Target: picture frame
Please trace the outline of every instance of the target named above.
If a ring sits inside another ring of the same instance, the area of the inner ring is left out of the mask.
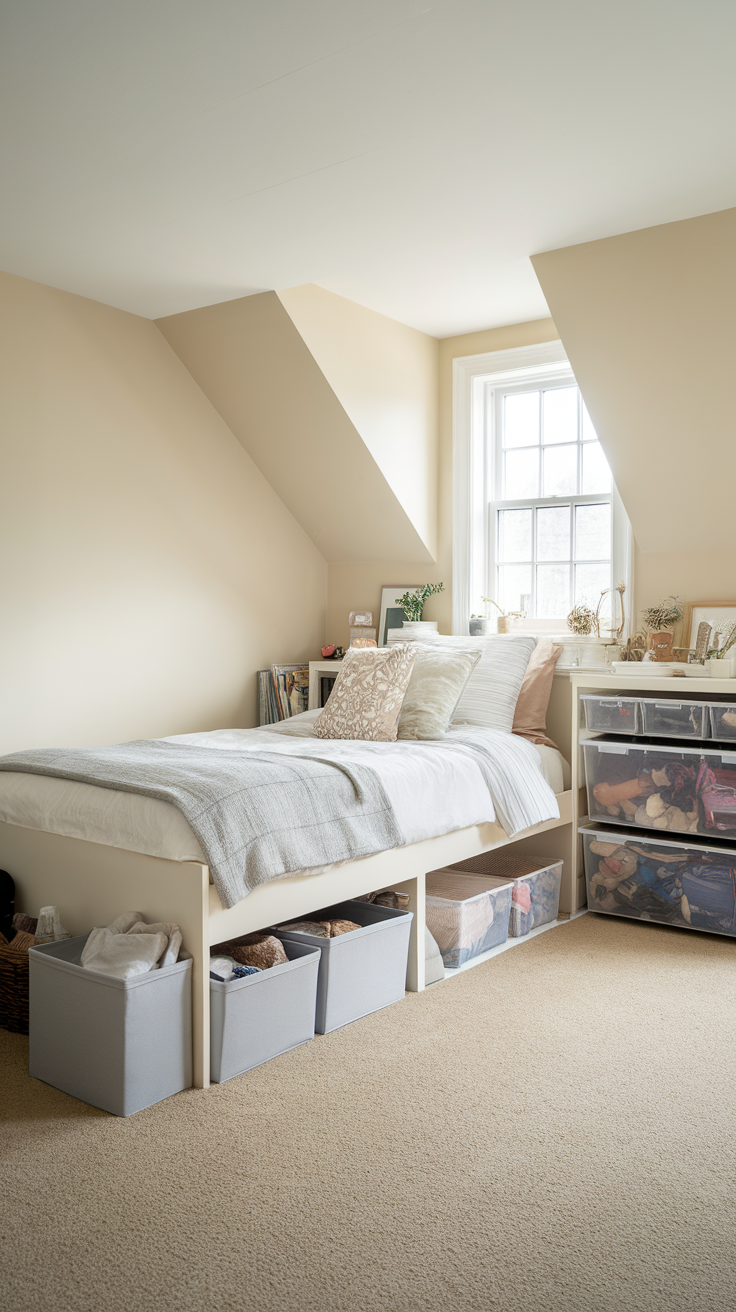
[[[723,637],[736,621],[736,601],[703,601],[699,602],[688,602],[685,607],[683,619],[683,634],[682,643],[685,648],[695,649],[699,624],[705,621],[711,624],[713,632],[712,637],[719,631]]]
[[[420,585],[383,585],[381,593],[380,619],[378,633],[378,647],[386,647],[388,630],[392,628],[401,628],[406,618],[404,611],[398,604],[398,599],[408,591],[416,591]]]

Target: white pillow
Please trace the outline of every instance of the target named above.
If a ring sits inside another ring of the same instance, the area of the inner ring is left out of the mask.
[[[480,650],[452,650],[433,640],[431,645],[412,644],[416,656],[401,710],[398,726],[398,739],[433,740],[444,736],[470,677],[481,656]]]
[[[439,644],[467,650],[480,650],[481,658],[473,671],[452,717],[452,725],[464,724],[498,729],[511,733],[514,713],[525,672],[536,643],[536,637],[532,635],[494,635],[476,638],[462,636],[450,637],[442,635],[438,639]]]

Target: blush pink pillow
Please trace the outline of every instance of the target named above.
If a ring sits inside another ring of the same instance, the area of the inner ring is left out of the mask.
[[[552,683],[557,662],[563,648],[549,640],[540,640],[533,651],[526,670],[515,709],[512,732],[535,743],[556,747],[556,744],[546,735],[546,715],[552,688]]]

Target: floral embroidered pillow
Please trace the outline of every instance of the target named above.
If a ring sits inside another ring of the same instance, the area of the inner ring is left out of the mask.
[[[415,660],[415,652],[410,644],[400,644],[389,648],[348,649],[325,708],[315,722],[315,733],[319,738],[364,740],[389,742],[397,739],[399,717]]]

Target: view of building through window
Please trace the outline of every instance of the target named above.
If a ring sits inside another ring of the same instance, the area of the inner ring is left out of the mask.
[[[579,391],[568,379],[542,386],[519,385],[503,388],[488,386],[489,430],[494,436],[488,456],[490,479],[489,526],[489,576],[494,586],[492,594],[506,613],[520,612],[534,618],[564,618],[574,605],[583,603],[596,609],[602,591],[611,587],[611,473]],[[608,603],[600,611],[608,615]]]

